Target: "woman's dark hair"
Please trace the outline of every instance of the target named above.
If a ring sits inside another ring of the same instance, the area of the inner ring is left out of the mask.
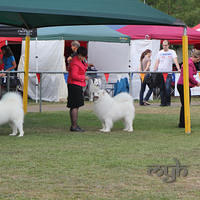
[[[79,47],[77,50],[77,54],[82,56],[85,57],[87,56],[87,49],[84,47]]]
[[[0,49],[5,51],[4,56],[7,57],[13,56],[13,54],[9,46],[5,45],[1,47],[2,48]]]
[[[140,61],[141,63],[143,59],[147,54],[153,52],[149,49],[147,49],[141,54]]]

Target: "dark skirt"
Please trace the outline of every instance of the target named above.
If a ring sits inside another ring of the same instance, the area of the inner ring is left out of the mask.
[[[70,108],[76,108],[80,107],[84,105],[84,97],[82,87],[77,85],[72,84],[68,84],[68,98],[67,107]]]

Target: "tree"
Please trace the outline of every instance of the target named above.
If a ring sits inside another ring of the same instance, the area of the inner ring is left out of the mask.
[[[200,0],[145,0],[145,3],[155,8],[172,16],[185,22],[188,26],[192,27],[200,23]],[[144,0],[140,0],[143,2],[144,2]]]

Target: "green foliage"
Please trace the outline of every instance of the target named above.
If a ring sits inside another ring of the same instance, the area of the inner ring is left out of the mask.
[[[188,26],[192,27],[200,23],[200,1],[198,0],[145,0],[146,4],[147,4],[174,17],[178,19],[180,19],[185,22]],[[144,0],[140,0],[143,2],[144,2]]]

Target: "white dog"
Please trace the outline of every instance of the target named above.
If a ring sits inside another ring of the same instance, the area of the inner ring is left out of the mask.
[[[13,136],[17,135],[18,129],[19,131],[19,137],[22,137],[24,134],[23,128],[24,116],[23,106],[22,97],[18,94],[14,92],[9,92],[5,94],[0,101],[0,125],[7,123],[11,126],[12,130],[12,134],[9,135]]]
[[[102,127],[104,127],[99,131],[106,132],[110,132],[114,122],[123,118],[125,126],[124,131],[132,132],[133,130],[133,126],[132,126],[135,115],[135,110],[132,97],[127,93],[121,93],[115,96],[116,97],[112,97],[104,90],[98,90],[98,91],[94,93],[94,111],[95,113],[102,123]]]

